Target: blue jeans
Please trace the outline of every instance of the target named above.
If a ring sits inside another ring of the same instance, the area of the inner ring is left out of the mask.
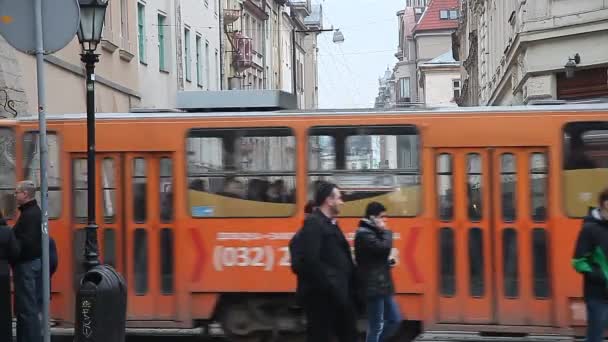
[[[389,296],[378,296],[368,298],[367,303],[368,327],[366,342],[384,342],[394,334],[400,325],[402,318],[393,296],[387,295]]]
[[[587,333],[586,342],[599,342],[603,341],[603,337],[606,326],[608,322],[608,301],[591,299],[586,301],[587,315]]]
[[[42,282],[41,259],[35,259],[35,260],[19,263],[15,265],[14,274],[15,298],[15,305],[17,321],[17,342],[38,342],[42,341],[40,316],[42,299]]]

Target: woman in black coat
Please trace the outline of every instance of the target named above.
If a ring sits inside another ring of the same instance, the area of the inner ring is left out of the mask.
[[[10,275],[10,265],[18,258],[20,250],[18,241],[15,236],[11,228],[7,226],[7,224],[0,211],[0,341],[12,341],[12,319]]]

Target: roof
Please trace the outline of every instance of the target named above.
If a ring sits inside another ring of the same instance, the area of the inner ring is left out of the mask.
[[[414,29],[414,32],[437,30],[445,30],[456,29],[459,23],[459,19],[440,19],[440,11],[442,10],[459,9],[460,0],[431,0],[430,4],[417,25]]]
[[[451,48],[449,51],[429,61],[422,63],[425,64],[458,64],[458,62],[454,59],[453,54]]]

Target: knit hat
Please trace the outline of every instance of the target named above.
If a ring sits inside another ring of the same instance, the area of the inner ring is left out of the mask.
[[[332,195],[333,191],[333,190],[338,187],[334,184],[329,182],[324,181],[320,181],[317,185],[316,194],[315,192],[314,202],[317,207],[318,207],[322,206],[326,199]]]
[[[366,218],[370,218],[372,216],[379,216],[382,212],[386,212],[386,207],[382,204],[378,202],[370,202],[367,206],[365,216]]]

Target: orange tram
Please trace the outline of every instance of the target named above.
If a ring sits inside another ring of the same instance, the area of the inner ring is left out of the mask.
[[[341,186],[345,200],[339,223],[351,241],[364,207],[371,200],[383,202],[389,210],[389,225],[396,233],[393,254],[397,261],[393,271],[398,301],[410,332],[451,331],[536,334],[555,333],[573,336],[584,332],[585,315],[580,278],[569,265],[582,218],[595,203],[597,191],[608,184],[608,105],[578,105],[390,111],[284,111],[97,114],[97,204],[100,256],[124,275],[128,284],[128,327],[187,328],[219,326],[233,340],[256,341],[256,336],[273,331],[295,336],[303,332],[301,312],[294,309],[295,278],[290,269],[288,241],[304,220],[303,208],[317,179],[332,180]],[[86,121],[84,115],[49,116],[49,228],[58,245],[60,264],[52,284],[51,316],[63,327],[74,323],[74,290],[83,271],[84,227],[86,223]],[[15,215],[13,194],[16,180],[26,179],[40,181],[36,119],[0,120],[0,205],[7,214]]]

